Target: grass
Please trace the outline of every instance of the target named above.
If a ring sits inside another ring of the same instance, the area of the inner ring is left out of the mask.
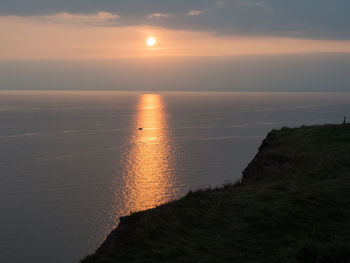
[[[135,213],[128,217],[123,218],[117,230],[113,231],[95,254],[84,259],[82,263],[99,262],[260,262],[302,263],[306,262],[333,263],[341,263],[350,262],[350,125],[328,125],[276,130],[270,132],[260,148],[258,154],[245,170],[242,182],[226,185],[220,188],[190,192],[181,199],[150,210]]]

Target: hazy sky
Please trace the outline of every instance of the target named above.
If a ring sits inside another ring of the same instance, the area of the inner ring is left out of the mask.
[[[109,0],[0,0],[0,58],[2,70],[0,84],[0,89],[13,89],[42,88],[32,76],[37,76],[35,70],[45,64],[41,72],[45,72],[54,78],[68,68],[77,73],[65,79],[59,78],[62,83],[71,81],[71,88],[84,88],[73,83],[79,83],[79,72],[88,71],[92,75],[94,66],[99,65],[107,71],[117,68],[143,76],[150,70],[142,67],[152,67],[154,71],[153,78],[160,79],[164,89],[179,89],[177,85],[169,85],[177,78],[184,79],[192,77],[183,68],[191,67],[197,72],[199,67],[203,71],[197,77],[212,75],[212,82],[222,81],[221,90],[236,90],[237,83],[230,76],[237,76],[242,89],[260,89],[249,79],[264,72],[264,68],[273,69],[276,65],[268,64],[278,62],[280,66],[294,71],[277,77],[281,86],[271,85],[277,89],[290,89],[290,85],[283,82],[282,76],[286,78],[294,74],[297,79],[304,80],[305,90],[313,90],[300,68],[313,72],[320,66],[315,63],[314,58],[319,57],[317,63],[326,63],[324,68],[329,68],[319,81],[320,85],[325,86],[325,76],[337,80],[338,90],[349,90],[349,80],[342,76],[346,70],[342,68],[349,61],[350,47],[350,0],[296,0],[292,1],[270,0],[147,0],[131,0],[125,1]],[[133,80],[124,80],[124,88],[117,84],[118,89],[143,89]],[[95,79],[102,89],[111,89],[110,85],[102,79]],[[153,37],[158,41],[154,47],[148,47],[145,40],[149,37]],[[255,73],[244,81],[237,72]],[[108,78],[107,73],[103,75],[96,67],[96,78]],[[158,76],[156,72],[164,72],[164,65],[167,70],[166,76]],[[207,86],[198,89],[215,90],[219,88]],[[219,79],[220,72],[227,72],[227,77]],[[267,79],[261,79],[261,86],[268,85]],[[85,64],[91,64],[89,70],[80,67]],[[296,60],[301,65],[293,69]],[[100,62],[109,58],[112,62]],[[256,65],[262,66],[261,73]],[[216,76],[212,74],[213,70],[217,72]],[[157,89],[163,89],[156,83]],[[299,78],[297,72],[304,76]],[[211,68],[214,63],[217,67]]]
[[[0,75],[1,89],[36,89],[43,90],[47,89],[60,90],[127,90],[150,91],[296,91],[327,91],[331,92],[346,91],[350,92],[350,54],[294,54],[284,55],[257,55],[229,57],[188,57],[184,58],[164,57],[132,58],[105,60],[68,60],[8,61],[0,61]]]

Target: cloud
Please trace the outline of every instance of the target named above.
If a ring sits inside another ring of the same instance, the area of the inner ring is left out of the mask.
[[[240,2],[242,6],[243,5],[250,6],[260,7],[264,6],[264,2],[262,1],[256,1],[248,0],[244,0]]]
[[[224,0],[223,0],[216,1],[216,7],[220,8],[224,8],[228,3],[228,2]]]
[[[193,16],[197,16],[202,14],[205,12],[202,10],[190,10],[188,13],[188,15]]]
[[[34,16],[34,18],[47,22],[51,23],[70,24],[91,25],[100,26],[115,25],[118,20],[120,17],[119,15],[107,12],[99,12],[91,14],[74,14],[63,12],[51,15]]]
[[[149,14],[148,17],[151,18],[166,18],[171,17],[171,14],[163,13],[151,13],[153,14]]]
[[[121,17],[108,19],[107,25],[128,26],[148,25],[173,29],[207,31],[219,34],[253,36],[275,36],[322,39],[350,39],[350,18],[349,14],[350,0],[295,0],[291,1],[271,0],[150,0],[130,0],[126,1],[116,0],[45,0],[0,0],[0,15],[30,16],[37,15],[45,16],[61,14],[76,14],[81,16],[99,13],[117,14]],[[99,21],[100,15],[96,18],[91,18]],[[65,20],[76,20],[73,17]]]

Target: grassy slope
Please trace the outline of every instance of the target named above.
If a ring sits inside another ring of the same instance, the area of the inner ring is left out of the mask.
[[[84,259],[83,263],[94,262],[309,262],[350,262],[350,125],[326,125],[291,129],[286,128],[270,132],[260,148],[258,154],[245,171],[242,183],[225,186],[219,189],[211,189],[191,192],[183,198],[157,208],[137,213],[122,219],[122,222],[95,254]]]

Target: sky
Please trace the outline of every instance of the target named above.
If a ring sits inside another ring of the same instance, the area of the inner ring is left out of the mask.
[[[238,74],[241,88],[238,88],[231,76],[244,71],[254,73],[258,80],[260,75],[257,64],[274,72],[277,62],[284,69],[294,70],[293,74],[278,74],[280,86],[272,85],[277,90],[294,90],[287,82],[288,76],[295,74],[296,78],[302,75],[305,82],[301,85],[305,91],[313,90],[320,84],[320,90],[326,90],[324,76],[335,79],[338,85],[327,90],[350,91],[350,84],[346,77],[349,72],[341,67],[349,63],[350,45],[350,0],[297,0],[291,1],[269,0],[126,0],[0,0],[0,68],[4,69],[0,74],[0,89],[30,89],[43,88],[34,77],[39,68],[44,64],[43,71],[52,76],[65,75],[66,79],[60,79],[73,89],[83,89],[80,77],[100,71],[92,69],[98,65],[106,70],[95,83],[99,85],[99,89],[113,89],[106,79],[110,79],[107,73],[116,69],[115,78],[121,70],[125,73],[121,76],[136,74],[148,78],[150,64],[155,71],[163,72],[163,77],[152,72],[153,79],[161,79],[161,84],[151,85],[147,83],[142,87],[133,80],[124,80],[122,85],[116,85],[114,89],[170,89],[237,90],[259,90],[259,86],[268,86],[268,82],[262,78],[254,86],[248,77],[246,81]],[[181,85],[169,85],[180,78],[192,78],[182,68],[183,64],[195,71],[201,67],[201,76],[211,75],[214,80],[209,83],[220,81],[219,75],[223,76],[223,72],[228,72],[227,76],[221,80],[224,84],[210,87],[204,80],[196,85],[190,79]],[[307,79],[302,69],[313,72],[319,68],[319,63],[324,63],[324,68],[329,68],[328,73],[323,75],[320,81],[313,80],[313,87],[306,85],[312,81]],[[152,47],[147,46],[146,41],[150,36],[156,38],[156,44]],[[68,78],[68,68],[77,73]],[[219,70],[221,73],[214,76],[211,72]],[[90,63],[90,68],[83,67]],[[59,83],[52,86],[59,88]],[[164,66],[168,73],[164,73]]]

